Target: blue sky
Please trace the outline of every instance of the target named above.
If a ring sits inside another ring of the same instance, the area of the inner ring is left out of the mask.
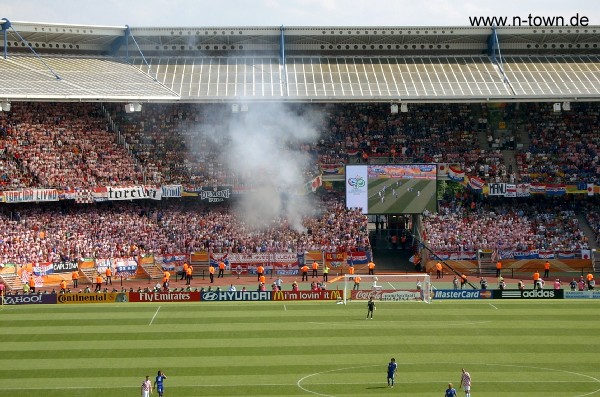
[[[516,16],[527,17],[530,13],[535,16],[561,16],[566,20],[577,14],[588,17],[590,25],[600,25],[600,2],[585,0],[548,0],[544,1],[504,0],[500,1],[400,0],[228,0],[93,0],[0,0],[0,18],[6,18],[12,21],[20,21],[115,26],[129,25],[133,27],[149,26],[154,27],[166,26],[191,27],[216,26],[421,26],[469,26],[469,16]]]

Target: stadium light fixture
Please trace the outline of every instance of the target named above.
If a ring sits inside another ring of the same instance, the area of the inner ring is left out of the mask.
[[[407,113],[408,112],[408,108],[407,103],[401,103],[400,107],[400,111],[403,113]]]
[[[247,112],[248,110],[249,109],[247,104],[242,104],[240,107],[240,111],[243,112]]]
[[[4,111],[7,112],[11,110],[11,103],[7,101],[2,101],[4,102],[0,102],[0,111]]]
[[[554,103],[553,106],[553,112],[555,113],[557,113],[561,112],[561,103]]]
[[[398,112],[398,105],[396,104],[391,104],[390,109],[390,113],[393,114],[397,114]]]
[[[570,111],[571,109],[571,107],[570,102],[566,101],[562,103],[562,109],[566,111]]]
[[[142,106],[142,104],[138,102],[133,102],[135,103],[129,103],[125,104],[125,111],[126,113],[141,112]]]
[[[232,103],[231,108],[232,113],[238,113],[240,109],[239,104],[233,104]]]

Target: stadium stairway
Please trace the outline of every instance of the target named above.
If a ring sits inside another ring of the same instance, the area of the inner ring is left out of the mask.
[[[407,249],[404,250],[400,249],[395,252],[390,249],[388,250],[378,250],[373,252],[374,260],[376,267],[376,272],[385,273],[396,273],[400,272],[405,273],[414,273],[415,271],[414,265],[408,260],[412,255],[411,250]]]
[[[501,151],[503,158],[504,164],[505,164],[508,170],[512,170],[517,176],[518,172],[518,168],[516,158],[516,151],[514,150],[503,150]]]
[[[376,265],[376,272],[386,273],[403,272],[409,272],[411,273],[415,271],[414,265],[408,260],[412,256],[412,252],[409,248],[402,250],[400,246],[395,252],[392,249],[391,243],[386,238],[387,234],[385,230],[383,233],[372,232],[370,238],[372,246],[373,255],[373,259]]]
[[[15,291],[16,290],[22,290],[23,286],[23,283],[19,277],[15,274],[0,274],[0,280],[7,286],[7,290]]]
[[[79,283],[92,284],[97,274],[96,268],[81,268],[79,271],[80,278],[78,281]]]
[[[133,278],[143,278],[158,279],[162,279],[164,275],[162,268],[155,264],[142,264],[141,266],[143,270],[144,276],[139,275],[139,273]]]
[[[588,244],[590,249],[598,249],[598,243],[596,242],[595,235],[586,218],[584,213],[579,212],[577,215],[578,223],[581,229],[587,238],[588,240]]]
[[[493,276],[494,278],[496,275],[496,262],[495,262],[488,258],[486,259],[481,258],[478,262],[479,270],[478,268],[479,274],[476,275],[479,277],[489,277]]]

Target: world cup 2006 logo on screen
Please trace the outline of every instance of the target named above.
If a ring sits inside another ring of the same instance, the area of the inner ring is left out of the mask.
[[[364,179],[360,176],[355,176],[357,177],[349,178],[348,179],[348,185],[352,187],[354,189],[359,189],[365,187],[366,183]]]

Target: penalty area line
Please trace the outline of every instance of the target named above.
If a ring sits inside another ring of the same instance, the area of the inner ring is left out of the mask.
[[[159,311],[161,307],[162,306],[159,306],[156,311],[149,324],[148,324],[149,326],[152,325],[153,322]]]
[[[494,305],[490,303],[488,303],[490,306],[497,310],[499,309]]]

